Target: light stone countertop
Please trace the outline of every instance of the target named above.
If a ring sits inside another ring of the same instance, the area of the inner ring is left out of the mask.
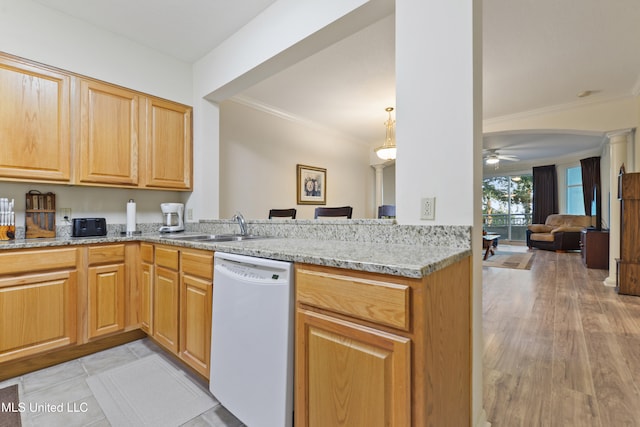
[[[287,238],[266,238],[236,242],[220,242],[216,243],[198,242],[175,242],[177,245],[194,248],[211,250],[278,260],[305,263],[416,278],[420,278],[471,255],[470,249],[399,244],[392,244]],[[143,239],[160,243],[174,243],[175,239],[149,239]]]
[[[75,237],[63,237],[44,239],[21,239],[0,242],[0,250],[38,248],[123,242],[130,241],[142,241],[173,245],[183,247],[225,252],[286,261],[306,263],[415,278],[420,278],[432,272],[443,268],[471,255],[471,249],[442,246],[414,245],[390,243],[376,243],[290,238],[269,238],[231,242],[203,242],[183,241],[155,233],[133,236]]]

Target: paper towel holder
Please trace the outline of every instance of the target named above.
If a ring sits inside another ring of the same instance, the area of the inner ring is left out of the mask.
[[[136,230],[136,205],[134,199],[129,199],[127,204],[126,215],[127,215],[125,227],[125,231],[121,232],[121,236],[122,235],[130,236],[143,234],[142,232]]]

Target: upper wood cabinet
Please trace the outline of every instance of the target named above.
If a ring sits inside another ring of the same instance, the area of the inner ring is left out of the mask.
[[[138,177],[139,145],[138,139],[139,125],[139,95],[134,92],[114,86],[94,81],[81,80],[80,87],[80,120],[79,163],[77,181],[81,183],[97,183],[138,186]]]
[[[143,95],[133,91],[105,83],[82,79],[80,85],[80,136],[79,140],[80,154],[77,181],[90,185],[129,186],[155,189],[192,190],[192,176],[191,107]]]
[[[139,92],[71,73],[5,54],[0,52],[0,141],[4,150],[0,166],[0,179],[23,181],[62,182],[81,185],[192,191],[192,107],[153,97]]]
[[[70,75],[52,69],[41,67],[9,57],[0,56],[0,143],[2,147],[2,159],[0,163],[0,177],[11,180],[31,180],[68,182],[70,178]]]
[[[186,106],[155,98],[146,97],[146,133],[145,137],[146,149],[146,177],[145,186],[153,188],[167,188],[181,190],[192,189],[192,142],[191,129],[192,125],[191,108]]]

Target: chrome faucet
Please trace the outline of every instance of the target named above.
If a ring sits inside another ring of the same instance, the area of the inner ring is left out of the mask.
[[[247,232],[247,227],[246,222],[243,216],[240,212],[237,212],[233,217],[232,219],[238,222],[238,223],[240,227],[241,235],[245,236],[245,235],[249,234]]]

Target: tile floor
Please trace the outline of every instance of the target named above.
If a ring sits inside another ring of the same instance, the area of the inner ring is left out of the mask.
[[[131,362],[154,353],[158,353],[174,364],[156,344],[148,339],[142,339],[71,361],[0,382],[0,388],[15,384],[19,386],[20,401],[28,408],[21,414],[23,427],[76,427],[100,427],[111,426],[86,382],[87,377]],[[232,426],[234,427],[244,425],[223,407],[219,404],[182,425],[182,427]],[[29,411],[29,402],[54,406],[63,403],[64,410],[60,412],[46,411]],[[196,377],[190,375],[194,382],[208,392],[207,385]]]

